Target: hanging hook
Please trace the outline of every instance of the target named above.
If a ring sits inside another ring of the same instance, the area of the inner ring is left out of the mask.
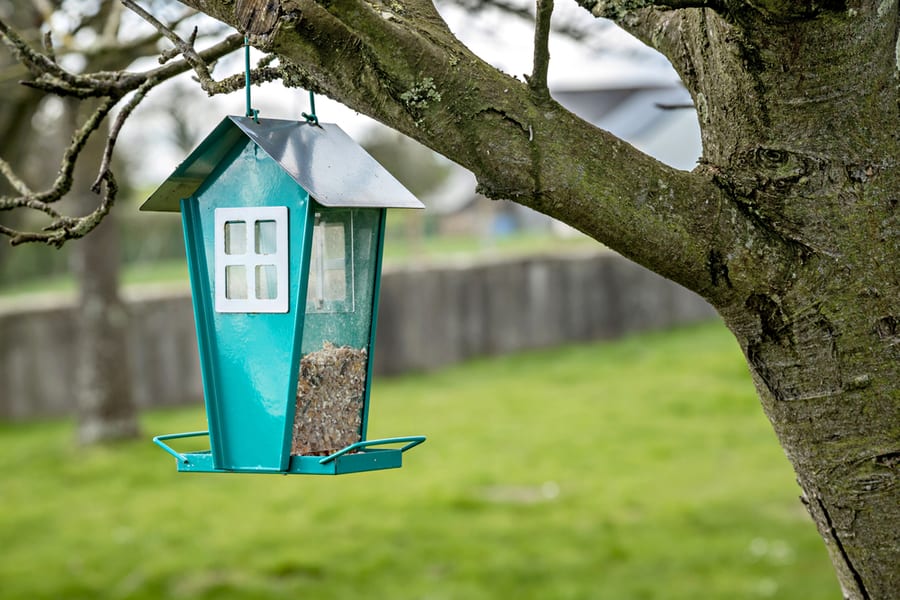
[[[245,116],[253,118],[256,123],[258,123],[259,110],[251,108],[251,80],[250,57],[250,51],[249,36],[244,36],[245,60],[245,84],[246,106],[246,112]]]
[[[308,114],[302,111],[301,116],[304,117],[309,124],[317,125],[319,124],[318,119],[316,115],[314,93],[309,90],[310,113]]]

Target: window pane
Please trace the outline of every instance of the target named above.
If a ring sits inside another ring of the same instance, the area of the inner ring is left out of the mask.
[[[348,259],[346,219],[348,214],[328,215],[333,221],[326,221],[321,214],[317,214],[314,228],[309,277],[307,303],[308,309],[316,311],[352,310],[352,305],[348,306],[347,302],[352,296],[352,292],[348,288]]]
[[[255,280],[255,291],[257,299],[275,299],[278,293],[277,284],[277,274],[275,265],[259,265],[256,267]]]
[[[246,223],[242,221],[227,221],[225,225],[224,237],[225,253],[230,255],[246,253]]]
[[[247,299],[247,278],[246,267],[242,265],[230,265],[225,268],[226,298],[231,299]]]
[[[324,223],[324,238],[326,262],[338,268],[343,269],[343,261],[345,254],[345,246],[344,225],[341,221],[336,223]]]
[[[340,270],[334,269],[325,271],[325,298],[330,301],[344,300],[347,296],[346,291],[346,278],[344,269],[342,267]]]
[[[276,233],[276,222],[273,220],[257,221],[255,227],[255,250],[256,254],[274,254],[277,252]]]

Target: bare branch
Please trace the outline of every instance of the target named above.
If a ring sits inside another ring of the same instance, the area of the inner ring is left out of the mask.
[[[118,113],[108,135],[106,144],[102,160],[97,178],[91,187],[92,192],[99,193],[102,184],[110,170],[113,152],[121,129],[125,122],[133,111],[155,85],[152,80],[147,80],[137,91],[134,95]]]
[[[100,178],[99,183],[105,184],[103,196],[97,207],[90,213],[81,217],[71,217],[61,215],[48,206],[43,206],[46,210],[36,207],[32,207],[54,217],[54,221],[40,232],[20,231],[0,224],[0,234],[10,237],[10,244],[14,246],[26,243],[38,242],[60,247],[67,241],[83,237],[92,231],[110,211],[116,200],[118,191],[118,185],[112,172],[108,170]]]
[[[548,99],[550,95],[547,81],[547,77],[550,57],[549,52],[549,38],[553,8],[553,0],[536,0],[536,15],[534,35],[533,67],[531,76],[527,79],[531,89],[539,98]]]
[[[18,177],[8,162],[0,158],[0,173],[2,173],[13,188],[20,194],[24,196],[31,195],[32,192],[25,182]]]
[[[200,52],[195,49],[197,28],[186,42],[176,35],[171,29],[150,16],[157,33],[120,46],[144,48],[164,36],[175,43],[175,52],[165,52],[160,67],[142,72],[102,71],[80,74],[69,72],[56,62],[55,52],[50,36],[45,36],[43,52],[31,48],[17,32],[0,19],[0,38],[32,76],[33,80],[21,82],[25,85],[64,97],[99,98],[100,104],[74,134],[60,161],[59,173],[50,187],[41,191],[34,191],[18,176],[7,162],[0,159],[0,174],[8,180],[17,195],[0,197],[0,212],[21,209],[36,211],[50,217],[53,221],[42,231],[20,231],[8,226],[0,226],[0,235],[8,236],[12,245],[38,241],[60,247],[68,240],[84,236],[100,223],[115,202],[118,187],[111,169],[112,159],[119,134],[126,121],[152,88],[186,71],[193,70],[201,82],[202,87],[211,95],[240,89],[244,84],[243,73],[216,82],[211,75],[212,66],[219,58],[239,48],[244,37],[237,33]],[[102,194],[97,206],[90,214],[80,217],[62,215],[53,205],[69,192],[73,184],[74,167],[87,141],[97,130],[116,104],[130,93],[134,93],[122,108],[110,129],[96,179],[91,188],[95,193]],[[269,81],[283,76],[281,67],[271,66],[274,56],[263,57],[251,75],[253,82]],[[115,11],[106,18],[101,47],[120,49],[114,38],[119,16]],[[146,19],[149,15],[130,0],[125,0],[125,4]],[[171,60],[178,54],[184,57],[180,60]],[[194,13],[189,12],[177,22]]]
[[[21,195],[17,197],[0,198],[0,210],[4,211],[19,208],[26,208],[42,212],[57,219],[51,227],[58,231],[67,231],[71,230],[69,218],[61,216],[50,204],[59,201],[71,188],[75,164],[89,137],[99,126],[117,101],[116,99],[106,99],[75,134],[61,161],[60,171],[51,188],[39,193],[31,192],[25,184],[7,168],[3,169],[5,176]],[[12,236],[13,245],[27,241],[43,241],[58,244],[59,235],[33,237],[5,227],[2,233]],[[9,166],[4,161],[2,165]]]
[[[495,9],[528,21],[535,21],[535,15],[527,4],[518,3],[513,0],[443,0],[456,4],[469,12],[476,13],[491,9]],[[551,23],[552,31],[579,41],[587,39],[596,32],[596,28],[589,31],[582,27],[564,23]]]
[[[0,198],[0,211],[11,210],[19,208],[26,208],[41,212],[53,218],[60,218],[61,214],[57,211],[50,204],[32,199],[30,196],[25,198],[8,198],[6,197]]]
[[[162,23],[139,5],[132,0],[122,0],[123,4],[157,29],[159,33],[171,41],[195,72],[203,89],[211,95],[217,93],[216,84],[205,61],[198,55],[194,47],[197,34],[197,28],[194,29],[189,40],[185,41],[170,28]]]
[[[76,78],[48,57],[36,52],[13,30],[0,18],[0,36],[5,44],[25,67],[37,78],[48,75],[61,80],[75,86]]]
[[[10,243],[14,246],[31,242],[42,242],[59,248],[67,241],[83,237],[92,231],[110,211],[116,200],[118,191],[118,186],[112,171],[107,171],[102,175],[101,182],[105,184],[105,189],[102,200],[94,211],[82,217],[73,217],[61,216],[48,226],[41,232],[22,232],[0,225],[0,232],[10,237]]]
[[[43,43],[44,49],[49,59],[56,63],[57,59],[55,53],[55,49],[52,38],[52,31],[48,29],[44,34],[43,39]]]

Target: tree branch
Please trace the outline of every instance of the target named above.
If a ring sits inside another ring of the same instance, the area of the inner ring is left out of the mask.
[[[32,192],[25,182],[15,173],[11,165],[1,158],[0,159],[0,171],[11,185],[15,191],[24,196],[31,195]]]
[[[95,193],[99,193],[103,182],[110,171],[113,153],[121,129],[125,122],[137,106],[145,97],[149,90],[153,88],[155,84],[152,80],[147,80],[137,91],[132,97],[118,113],[108,135],[98,175],[90,189]]]
[[[60,247],[66,240],[82,237],[98,224],[114,201],[117,188],[110,172],[101,173],[100,179],[107,182],[107,190],[103,200],[97,210],[86,216],[75,218],[64,216],[50,206],[61,199],[71,189],[75,164],[88,139],[97,129],[118,100],[108,98],[95,110],[75,134],[61,161],[61,169],[51,188],[39,193],[30,192],[24,184],[15,185],[16,176],[3,172],[21,195],[17,197],[0,197],[0,212],[20,208],[27,208],[39,211],[55,219],[42,233],[18,231],[4,226],[0,232],[10,237],[11,245],[39,241]]]
[[[455,4],[470,13],[479,13],[491,9],[496,9],[505,13],[531,22],[535,21],[535,14],[528,6],[511,0],[444,0],[449,3]],[[590,41],[597,33],[597,28],[593,27],[589,29],[584,27],[567,23],[554,22],[551,26],[552,31],[578,41]]]
[[[197,27],[193,30],[190,40],[187,42],[182,39],[169,27],[165,25],[132,0],[121,0],[124,5],[150,24],[162,35],[171,41],[175,47],[193,69],[197,75],[202,88],[210,94],[214,94],[215,82],[207,64],[197,53],[194,47],[197,33]]]
[[[383,5],[371,0],[281,0],[270,28],[253,36],[254,45],[281,58],[280,70],[261,63],[259,78],[282,74],[286,85],[299,85],[336,98],[418,140],[475,172],[481,190],[490,197],[511,199],[562,220],[642,264],[709,297],[728,295],[734,278],[722,272],[722,257],[739,252],[748,237],[758,236],[755,222],[731,203],[713,178],[706,170],[691,174],[670,169],[606,132],[596,129],[570,114],[546,95],[547,40],[552,3],[542,0],[538,6],[534,76],[528,85],[501,73],[470,52],[452,34],[429,0],[411,0]],[[184,41],[152,17],[148,18],[184,57],[179,67],[168,64],[143,74],[94,73],[89,76],[54,75],[60,93],[88,93],[121,99],[123,89],[133,90],[147,84],[142,93],[178,69],[192,68],[210,94],[240,82],[238,77],[215,83],[204,56],[194,50],[194,38]],[[227,0],[187,0],[183,3],[238,27],[234,3]],[[122,122],[118,123],[97,179],[107,184],[107,206],[112,178],[107,164]],[[67,235],[77,235],[82,225],[57,219]],[[768,240],[754,238],[755,248],[769,248]],[[103,214],[103,204],[84,226]],[[49,60],[38,55],[30,58],[34,64]],[[147,14],[130,0],[125,3]]]
[[[617,22],[621,21],[628,15],[644,9],[656,8],[666,10],[673,10],[693,8],[709,8],[719,11],[725,11],[725,0],[578,0],[579,4],[597,17],[607,18]]]
[[[551,21],[553,9],[553,0],[536,0],[533,60],[532,74],[528,81],[530,87],[537,97],[541,99],[549,99],[550,95],[547,80],[550,57],[549,48],[549,38],[551,27]]]
[[[725,277],[721,270],[721,257],[735,254],[750,235],[756,247],[771,247],[751,220],[728,201],[725,194],[704,170],[691,175],[665,166],[608,133],[590,126],[551,100],[537,100],[531,87],[489,66],[460,43],[426,0],[407,0],[400,10],[387,11],[362,0],[333,0],[323,5],[313,0],[281,0],[281,17],[272,30],[256,36],[256,43],[291,66],[288,80],[332,97],[412,137],[474,172],[479,182],[479,189],[489,197],[510,199],[566,222],[632,259],[709,297],[729,297],[736,277]],[[188,4],[228,23],[235,23],[232,5],[224,0],[184,0]]]
[[[217,83],[211,76],[209,64],[241,46],[242,36],[235,34],[201,52],[195,51],[196,31],[188,43],[175,36],[176,46],[184,59],[172,62],[170,55],[160,67],[140,73],[105,71],[82,74],[74,74],[62,68],[55,60],[55,51],[49,35],[44,38],[44,53],[32,49],[16,31],[0,19],[0,38],[35,78],[22,84],[62,96],[100,99],[100,104],[75,133],[61,159],[58,175],[48,189],[36,192],[30,189],[6,161],[0,160],[0,171],[18,195],[0,197],[0,211],[23,209],[39,212],[50,217],[52,222],[41,232],[20,231],[8,226],[0,226],[0,234],[8,236],[13,245],[29,242],[41,242],[59,246],[68,240],[82,237],[99,224],[114,204],[118,187],[111,169],[112,157],[119,134],[129,116],[153,87],[192,68],[204,82],[204,88],[211,94],[231,91],[244,85],[242,76],[231,77]],[[132,93],[131,97],[119,112],[110,130],[97,176],[91,189],[102,196],[93,212],[81,217],[67,217],[52,206],[69,192],[73,183],[74,167],[86,142],[120,100]],[[272,57],[266,57],[253,77],[257,81],[271,80],[280,76],[280,69],[269,66]],[[105,22],[103,45],[109,48],[113,41],[118,17],[113,10]],[[167,29],[162,23],[156,21],[158,28]]]

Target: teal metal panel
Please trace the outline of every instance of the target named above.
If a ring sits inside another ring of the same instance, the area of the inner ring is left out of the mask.
[[[181,200],[193,196],[211,173],[232,150],[235,145],[246,143],[246,137],[227,116],[217,126],[191,153],[142,205],[139,210],[173,212],[179,210]]]
[[[192,268],[198,279],[193,286],[195,303],[200,303],[198,332],[205,327],[205,334],[199,340],[206,387],[209,424],[215,467],[223,470],[284,471],[289,467],[290,455],[284,450],[290,441],[299,357],[299,333],[302,329],[304,312],[298,302],[304,279],[300,276],[303,256],[307,253],[306,234],[309,196],[265,153],[252,143],[237,144],[214,170],[196,195],[196,201],[191,209],[191,235],[202,250],[197,252]],[[222,313],[214,311],[214,213],[216,208],[261,206],[288,206],[289,270],[289,309],[287,313]]]
[[[398,449],[383,449],[342,456],[327,464],[320,464],[318,458],[313,456],[293,456],[288,468],[283,471],[261,468],[246,468],[224,469],[216,467],[209,452],[186,453],[187,462],[177,461],[178,472],[210,473],[287,474],[324,475],[337,475],[397,468],[402,467],[402,452]]]
[[[191,284],[195,326],[197,335],[205,406],[210,430],[210,443],[214,456],[223,456],[224,450],[222,443],[223,438],[219,423],[223,422],[219,408],[221,401],[217,392],[217,369],[215,333],[212,329],[213,319],[211,314],[213,310],[212,291],[206,254],[204,246],[197,202],[193,197],[181,201],[182,222],[185,241],[187,262]]]

